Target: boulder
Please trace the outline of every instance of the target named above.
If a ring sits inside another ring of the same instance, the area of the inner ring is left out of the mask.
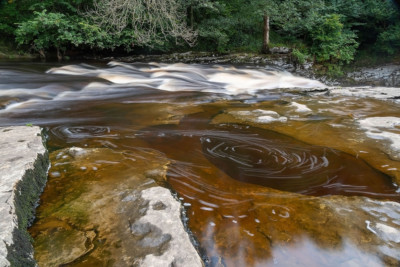
[[[275,54],[289,54],[291,51],[291,49],[287,47],[274,47],[270,48],[270,53]]]

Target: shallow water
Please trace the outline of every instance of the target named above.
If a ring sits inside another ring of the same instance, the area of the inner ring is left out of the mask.
[[[0,125],[24,125],[29,123],[46,127],[52,164],[48,184],[42,196],[35,223],[30,230],[35,240],[36,258],[41,266],[65,264],[69,266],[123,266],[136,263],[130,255],[140,250],[136,240],[125,230],[135,208],[125,200],[137,191],[154,183],[169,187],[176,192],[186,209],[189,227],[198,241],[209,266],[216,266],[220,263],[230,266],[397,266],[400,262],[400,193],[397,185],[400,180],[397,139],[400,133],[396,120],[400,116],[398,103],[350,96],[328,96],[323,84],[271,68],[167,64],[126,64],[113,62],[106,66],[101,64],[57,66],[30,63],[0,64]]]

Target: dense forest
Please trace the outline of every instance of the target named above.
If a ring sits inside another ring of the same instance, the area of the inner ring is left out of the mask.
[[[293,56],[302,61],[309,59],[317,62],[340,65],[351,62],[360,51],[369,55],[388,56],[398,55],[400,50],[400,11],[395,1],[384,0],[199,0],[59,0],[0,0],[0,39],[4,42],[9,42],[23,50],[38,53],[44,58],[48,52],[57,53],[59,57],[66,53],[88,51],[94,51],[100,53],[120,52],[153,53],[185,51],[189,50],[227,52],[261,52],[264,37],[267,17],[270,39],[269,46],[286,46],[291,48]]]

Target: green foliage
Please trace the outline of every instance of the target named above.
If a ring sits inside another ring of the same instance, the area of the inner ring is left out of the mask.
[[[400,52],[400,23],[399,23],[395,25],[392,25],[385,31],[379,34],[377,43],[376,44],[376,49],[379,51],[389,55],[393,55]]]
[[[16,28],[15,22],[20,20],[21,19],[21,15],[20,11],[21,7],[17,5],[17,3],[13,1],[0,0],[0,35],[7,36],[11,36],[13,35]]]
[[[54,48],[63,51],[72,46],[84,46],[100,48],[107,48],[110,41],[107,37],[108,37],[100,28],[77,16],[66,16],[65,14],[57,13],[48,13],[45,9],[41,12],[34,12],[34,16],[33,19],[20,23],[16,32],[16,40],[19,45],[28,45],[35,51],[44,53],[44,51]]]
[[[270,33],[271,45],[280,44],[294,48],[292,56],[296,61],[301,62],[309,55],[313,55],[317,62],[343,65],[352,61],[359,47],[380,55],[393,55],[400,52],[400,11],[391,0],[337,0],[333,1],[319,0],[312,1],[300,0],[170,0],[179,7],[174,18],[169,20],[164,15],[156,17],[156,26],[149,26],[154,17],[146,6],[145,0],[126,0],[100,1],[106,5],[113,2],[128,5],[137,13],[140,19],[124,20],[116,5],[108,5],[106,9],[115,9],[115,17],[98,16],[97,20],[86,15],[88,11],[95,11],[99,1],[87,0],[0,0],[0,39],[14,39],[23,47],[38,51],[80,49],[93,49],[97,50],[122,48],[126,51],[131,51],[139,48],[141,52],[146,51],[170,51],[180,49],[177,44],[185,33],[198,34],[196,49],[223,52],[239,51],[256,52],[261,48],[263,37],[263,15],[270,15]],[[166,30],[167,25],[179,25],[175,30]],[[158,6],[168,2],[159,0]],[[110,29],[110,25],[118,25]]]
[[[359,45],[356,40],[356,34],[349,30],[345,30],[343,25],[340,20],[340,15],[336,14],[331,14],[323,16],[321,23],[316,25],[311,31],[312,44],[311,47],[311,53],[315,56],[317,61],[319,62],[344,63],[342,62],[348,63],[353,60],[358,46]]]
[[[47,10],[51,12],[59,12],[65,14],[76,15],[78,10],[83,10],[88,7],[89,7],[92,1],[90,0],[59,0],[55,1],[51,0],[44,0],[40,1],[31,1],[31,6],[28,8],[33,11],[39,11]]]
[[[40,12],[34,12],[35,16],[32,20],[29,20],[20,24],[16,32],[16,39],[17,43],[21,45],[26,44],[30,44],[34,50],[38,51],[42,51],[48,49],[53,46],[59,48],[65,45],[64,41],[66,37],[70,32],[71,28],[71,24],[64,14],[58,13],[47,13],[45,9],[44,11]]]
[[[194,6],[194,12],[196,19],[195,25],[198,29],[198,49],[203,50],[212,50],[220,52],[225,52],[245,50],[250,51],[257,51],[261,48],[262,28],[259,18],[255,16],[253,6],[247,3],[244,5],[242,0],[233,0],[231,1],[216,1],[211,5],[200,5]]]
[[[292,58],[295,62],[300,64],[304,64],[308,58],[308,55],[304,53],[302,53],[299,49],[295,48],[296,49],[293,49],[291,54]]]
[[[221,52],[227,52],[229,45],[229,41],[231,34],[232,30],[236,25],[235,21],[231,19],[232,13],[232,6],[228,6],[219,2],[216,2],[211,5],[207,5],[199,1],[196,5],[193,5],[194,13],[197,23],[198,32],[199,38],[199,44],[198,48],[208,50],[215,50]],[[222,24],[225,27],[221,27]]]
[[[326,63],[326,73],[325,73],[328,77],[335,78],[339,78],[343,76],[344,74],[342,67],[342,66],[336,64],[332,64],[328,63],[327,65]]]

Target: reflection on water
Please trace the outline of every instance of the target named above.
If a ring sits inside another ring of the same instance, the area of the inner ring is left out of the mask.
[[[225,124],[217,126],[200,128],[201,122],[196,113],[193,120],[190,115],[177,126],[167,125],[153,127],[139,131],[138,136],[146,140],[151,147],[164,152],[172,159],[179,161],[184,161],[191,157],[195,158],[191,162],[198,162],[201,157],[206,158],[230,177],[242,182],[256,184],[280,190],[318,196],[331,195],[360,195],[398,200],[400,195],[396,192],[397,188],[392,182],[391,178],[373,169],[363,161],[340,151],[324,147],[312,146],[275,132],[238,124]],[[184,153],[175,151],[175,146],[185,148]],[[188,173],[184,172],[180,176],[179,180],[185,179]],[[173,177],[178,175],[173,171]],[[191,151],[190,155],[185,151]]]
[[[107,68],[85,65],[73,65],[55,68],[48,66],[21,64],[11,68],[0,64],[0,125],[24,124],[29,123],[46,126],[52,163],[48,184],[42,197],[36,222],[30,230],[35,240],[36,257],[43,266],[66,264],[70,266],[122,266],[136,263],[131,254],[141,249],[128,230],[130,222],[138,208],[130,200],[136,199],[137,191],[153,183],[167,184],[177,192],[187,212],[189,226],[203,250],[210,266],[396,266],[400,264],[400,193],[396,184],[400,179],[395,141],[399,134],[396,122],[399,111],[398,104],[374,100],[313,94],[306,96],[293,88],[325,88],[318,82],[297,77],[272,69],[236,68],[224,66],[145,64],[125,64],[113,62]]]
[[[152,148],[165,152],[172,162],[167,171],[168,181],[181,196],[185,206],[189,208],[189,225],[204,246],[213,261],[222,258],[227,266],[262,266],[275,263],[281,266],[317,266],[343,263],[343,267],[351,264],[377,266],[381,265],[379,257],[372,256],[363,251],[361,244],[369,249],[373,246],[377,249],[379,241],[372,242],[373,234],[367,231],[365,221],[369,221],[371,214],[359,212],[357,206],[367,205],[361,198],[349,199],[334,197],[321,199],[305,197],[268,189],[273,188],[281,190],[313,195],[364,195],[376,198],[399,200],[399,193],[388,177],[371,168],[361,160],[342,152],[322,147],[307,145],[294,139],[269,131],[236,124],[199,128],[207,119],[208,112],[203,112],[203,121],[198,113],[183,119],[180,125],[164,125],[147,128],[140,131],[137,136],[147,141]],[[347,212],[336,210],[337,204]],[[245,183],[251,183],[265,187],[245,185]],[[360,239],[371,240],[363,244]],[[176,147],[185,149],[176,151]],[[399,227],[395,221],[394,227]],[[399,216],[398,209],[395,216]]]
[[[311,146],[273,132],[263,131],[246,126],[232,126],[222,128],[229,134],[207,134],[201,138],[203,151],[210,162],[216,165],[233,178],[243,182],[248,182],[286,191],[310,195],[363,195],[375,197],[393,198],[399,201],[399,196],[396,192],[397,187],[392,184],[390,177],[386,177],[382,174],[375,171],[362,161],[342,152],[325,147]]]

